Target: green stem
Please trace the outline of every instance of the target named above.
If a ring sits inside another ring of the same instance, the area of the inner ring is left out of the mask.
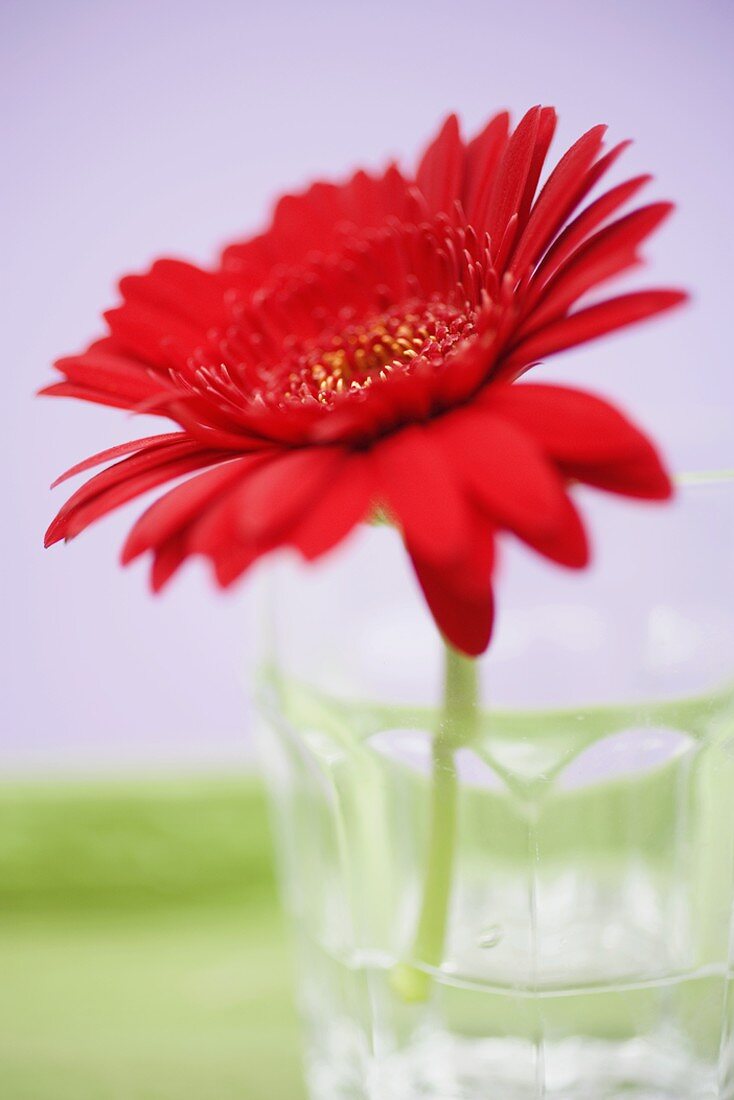
[[[440,968],[444,953],[449,915],[457,835],[458,781],[455,758],[456,751],[474,738],[477,728],[479,693],[476,661],[465,656],[446,644],[445,661],[444,697],[440,723],[434,737],[428,849],[422,901],[412,956],[416,963],[432,968]],[[424,1001],[429,995],[431,978],[428,972],[409,963],[403,963],[395,967],[392,976],[392,987],[407,1001]]]

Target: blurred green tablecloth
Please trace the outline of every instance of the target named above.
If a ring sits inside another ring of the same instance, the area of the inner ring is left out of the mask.
[[[288,947],[276,905],[264,800],[252,779],[196,779],[151,781],[3,784],[0,788],[0,1098],[10,1100],[303,1100],[296,1021],[291,1003]]]

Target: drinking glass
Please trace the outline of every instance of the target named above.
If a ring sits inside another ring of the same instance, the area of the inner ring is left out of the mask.
[[[314,567],[285,559],[270,574],[264,595],[262,660],[258,680],[262,755],[272,800],[283,898],[294,931],[308,1086],[313,1100],[732,1100],[734,1096],[734,999],[731,993],[734,829],[734,478],[684,478],[671,504],[653,506],[580,491],[594,546],[593,566],[579,573],[550,565],[508,538],[500,543],[495,637],[477,666],[446,650],[423,603],[396,530],[367,525],[341,550]],[[474,676],[477,694],[461,738],[446,733],[446,693],[465,676]]]

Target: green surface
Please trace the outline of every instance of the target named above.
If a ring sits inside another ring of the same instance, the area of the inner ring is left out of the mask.
[[[0,784],[0,1100],[304,1100],[287,944],[276,900],[265,805],[261,787],[246,777]],[[628,850],[642,856],[658,877],[678,871],[667,857],[684,789],[691,814],[687,827],[692,855],[685,888],[690,892],[697,967],[715,964],[725,956],[730,890],[732,820],[732,696],[729,690],[708,697],[637,707],[521,715],[498,712],[481,720],[474,749],[505,782],[506,794],[466,787],[461,796],[465,851],[480,846],[479,860],[524,863],[528,855],[527,825],[516,809],[518,797],[542,796],[542,855],[544,860],[568,859],[591,868],[622,866]],[[328,705],[319,697],[290,689],[281,702],[296,727],[319,731],[324,773],[338,788],[351,856],[346,888],[373,928],[380,929],[390,913],[391,799],[398,795],[419,807],[424,799],[423,780],[392,765],[386,783],[383,760],[364,747],[370,734],[391,728],[435,729],[433,713]],[[567,792],[554,790],[550,780],[585,748],[618,731],[642,725],[683,730],[702,747],[698,754],[680,754],[658,769]],[[306,817],[314,828],[290,830],[301,881],[319,883],[333,828],[322,847],[317,818]],[[698,1022],[704,1039],[715,1031],[695,989],[680,1010]],[[597,1008],[594,1029],[607,1031],[631,1011]],[[482,1013],[471,1005],[471,1025],[475,1029]],[[718,1026],[720,999],[711,1004]]]
[[[9,785],[0,788],[0,1098],[8,1100],[303,1100],[296,1024],[291,1001],[288,949],[276,904],[265,809],[261,793],[249,780],[205,780],[151,782]]]

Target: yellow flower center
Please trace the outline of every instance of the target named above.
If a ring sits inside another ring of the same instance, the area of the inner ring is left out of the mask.
[[[474,334],[474,315],[439,303],[430,306],[386,314],[366,323],[350,323],[329,338],[328,343],[319,341],[317,346],[303,346],[291,352],[291,363],[286,390],[286,400],[302,400],[306,397],[315,398],[324,405],[332,404],[336,394],[363,391],[379,380],[386,380],[391,373],[410,370],[418,359],[427,362],[442,362],[458,342]]]

